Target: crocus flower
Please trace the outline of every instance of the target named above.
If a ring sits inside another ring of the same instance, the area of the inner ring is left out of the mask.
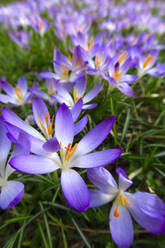
[[[61,103],[65,103],[69,108],[71,108],[76,104],[79,99],[82,99],[83,103],[83,105],[82,109],[91,109],[97,106],[97,104],[88,104],[93,98],[97,96],[97,95],[101,90],[103,86],[103,83],[96,86],[86,94],[85,95],[86,87],[86,79],[84,75],[82,78],[80,78],[76,84],[73,89],[73,98],[66,89],[57,82],[56,81],[55,87],[57,92],[56,94],[52,94],[52,97],[56,99],[57,101]]]
[[[40,17],[41,16],[36,15],[36,16],[33,15],[31,19],[30,17],[30,23],[29,23],[42,37],[47,30],[48,30],[49,26],[48,22]]]
[[[47,152],[47,154],[39,155],[41,156],[35,154],[31,155],[27,155],[16,156],[10,160],[10,165],[14,168],[25,173],[36,174],[43,174],[52,172],[58,169],[62,169],[61,178],[61,183],[62,189],[67,200],[68,204],[79,211],[85,211],[89,205],[89,192],[87,187],[84,181],[78,173],[74,168],[88,168],[99,167],[112,162],[118,158],[121,153],[121,149],[113,149],[105,150],[97,152],[89,153],[96,149],[107,136],[113,125],[115,120],[114,116],[107,119],[100,123],[81,139],[79,143],[73,144],[74,132],[74,125],[72,115],[68,107],[63,103],[58,110],[56,115],[55,122],[55,137],[49,140],[44,144],[44,148]],[[56,152],[60,151],[59,154]]]
[[[27,33],[29,32],[23,30],[21,31],[16,31],[14,34],[13,32],[9,30],[8,33],[10,37],[14,42],[20,46],[25,47],[23,48],[28,49],[29,47],[29,40],[31,36],[31,33]]]
[[[8,177],[15,171],[9,164],[7,159],[11,148],[11,141],[8,139],[7,135],[7,131],[2,120],[0,120],[0,186],[1,190],[0,197],[0,208],[5,209],[10,208],[14,206],[19,203],[19,202],[22,198],[24,193],[24,185],[20,182],[19,182],[12,180],[8,180]],[[25,142],[24,145],[28,143],[28,139],[27,142],[21,135],[18,140],[18,142],[14,149],[10,158],[21,153],[22,149],[20,144],[22,141]],[[28,152],[28,147],[27,150]]]
[[[165,233],[165,205],[156,195],[144,192],[140,192],[132,193],[125,192],[133,183],[128,177],[124,170],[120,168],[117,169],[117,173],[119,174],[119,184],[117,185],[116,181],[112,176],[109,171],[104,168],[92,168],[94,169],[89,169],[87,173],[90,180],[99,190],[90,189],[90,207],[95,207],[100,206],[112,201],[114,198],[114,202],[111,209],[109,219],[110,231],[113,239],[118,246],[122,248],[126,248],[130,247],[133,241],[133,226],[131,216],[144,228],[149,231],[155,234],[161,234]]]
[[[18,80],[18,82],[15,88],[10,84],[4,80],[1,80],[0,83],[1,88],[7,93],[7,95],[3,94],[0,94],[0,102],[6,103],[6,104],[8,103],[12,105],[16,105],[17,106],[22,105],[30,101],[32,97],[32,94],[28,92],[26,79],[24,77],[20,77]]]

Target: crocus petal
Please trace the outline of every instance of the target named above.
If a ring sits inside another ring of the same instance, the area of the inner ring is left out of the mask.
[[[75,159],[73,154],[72,162],[72,166],[74,167],[81,168],[93,168],[106,165],[113,162],[114,161],[121,155],[122,151],[121,149],[108,149],[110,150],[105,150],[88,154],[83,155],[81,156],[77,156]]]
[[[66,170],[62,170],[61,179],[61,184],[63,192],[68,203],[71,206],[77,210],[81,212],[86,210],[88,208],[89,204],[89,192],[87,187],[85,183],[81,177],[75,170],[69,169],[64,169]]]
[[[115,180],[114,179],[110,172],[106,169],[102,167],[98,168],[96,168],[88,169],[87,174],[88,177],[91,182],[103,192],[108,194],[110,193],[114,193],[118,192],[118,187]]]
[[[86,89],[86,77],[82,76],[84,77],[79,78],[78,82],[76,83],[75,87],[77,91],[77,95],[79,99],[80,96],[81,98],[84,93]]]
[[[42,99],[36,97],[36,99],[35,97],[32,104],[33,114],[35,121],[42,132],[45,134],[45,133],[41,125],[41,124],[42,123],[45,129],[46,130],[47,130],[47,126],[46,121],[44,117],[48,114],[49,114],[49,112],[46,105],[43,100],[40,100]],[[39,118],[41,122],[41,123],[39,122]],[[50,119],[49,117],[48,119]]]
[[[64,104],[62,104],[59,108],[56,114],[55,123],[55,135],[60,143],[61,142],[63,147],[67,147],[70,142],[72,144],[74,133],[74,127],[72,115],[68,107]]]
[[[20,77],[18,80],[17,87],[19,87],[22,91],[23,95],[25,95],[27,91],[27,82],[25,78],[24,77]]]
[[[4,209],[10,208],[14,206],[22,199],[24,192],[24,185],[20,182],[13,181],[9,181],[2,187],[0,195],[0,206],[3,210]]]
[[[11,142],[8,138],[6,134],[7,132],[7,131],[1,119],[0,122],[0,174],[3,178],[5,174],[5,166],[6,162],[11,146]]]
[[[102,84],[100,84],[95,87],[84,96],[83,101],[84,104],[89,102],[90,101],[99,93],[103,86],[103,82]]]
[[[43,147],[46,151],[51,152],[56,152],[60,150],[60,146],[57,139],[55,138],[53,138],[49,140],[43,144]]]
[[[0,85],[3,90],[10,96],[13,97],[15,95],[13,86],[12,86],[7,82],[3,80],[1,82],[0,80]]]
[[[83,154],[88,153],[93,150],[102,143],[105,138],[106,138],[113,126],[115,121],[115,116],[113,116],[103,121],[96,126],[84,136],[78,144],[77,149],[79,153]]]
[[[7,104],[9,103],[16,104],[16,103],[15,99],[10,97],[10,96],[4,94],[0,94],[0,102]]]
[[[12,124],[13,125],[26,132],[33,136],[42,140],[43,140],[43,136],[35,129],[29,125],[24,121],[18,117],[15,113],[8,109],[4,107],[2,107],[2,115],[5,121]]]
[[[55,78],[55,73],[49,72],[44,72],[36,74],[36,76],[42,78],[46,79],[50,79]]]
[[[119,188],[124,191],[126,191],[133,183],[133,182],[124,176],[120,173],[119,174]]]
[[[165,205],[162,200],[159,199],[156,195],[144,192],[136,192],[138,193],[132,194],[126,193],[127,199],[132,205],[132,207],[129,207],[129,210],[136,221],[138,223],[143,227],[149,231],[155,234],[161,234],[165,233]]]
[[[92,109],[96,107],[97,107],[98,104],[85,104],[84,106],[83,104],[83,109]]]
[[[72,115],[74,123],[76,121],[80,114],[82,109],[83,103],[82,99],[79,99],[76,103],[71,110]]]
[[[129,248],[131,245],[132,244],[134,235],[133,230],[133,226],[131,218],[127,208],[123,208],[121,204],[119,203],[118,211],[119,215],[118,217],[115,217],[114,214],[116,207],[117,202],[115,201],[110,212],[110,221],[109,223],[110,227],[110,231],[113,239],[118,246],[122,248]]]
[[[19,155],[21,156],[16,156],[12,158],[9,162],[10,165],[15,169],[22,172],[32,174],[44,174],[52,172],[56,170],[60,167],[58,161],[47,158],[48,157],[33,155]]]
[[[84,129],[87,124],[88,120],[88,115],[85,115],[82,119],[75,124],[74,125],[74,136],[79,133]]]
[[[129,83],[129,84],[134,82],[138,77],[137,75],[133,75],[127,74],[123,76],[122,79],[123,82]]]
[[[90,203],[89,207],[91,208],[101,206],[113,200],[114,196],[113,194],[107,194],[97,190],[93,190],[91,189],[89,190],[90,196]]]
[[[134,93],[131,87],[126,83],[123,83],[123,82],[118,85],[119,90],[127,96],[132,97],[134,97]]]

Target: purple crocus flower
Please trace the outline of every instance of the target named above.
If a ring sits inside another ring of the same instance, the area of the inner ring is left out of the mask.
[[[29,34],[28,32],[23,30],[21,31],[16,31],[14,34],[13,32],[9,30],[8,33],[10,37],[16,44],[25,48],[26,49],[30,48],[29,47],[29,40],[32,34],[31,31]]]
[[[13,105],[20,106],[18,105],[23,105],[31,100],[32,96],[32,94],[28,92],[27,86],[27,82],[25,78],[24,77],[20,77],[18,80],[18,82],[15,88],[10,84],[4,80],[1,80],[0,83],[1,88],[7,93],[7,95],[3,94],[0,94],[0,102],[6,103]]]
[[[96,86],[85,95],[86,87],[86,77],[84,76],[81,78],[80,78],[76,84],[73,89],[73,98],[66,89],[57,82],[56,81],[55,87],[57,91],[57,94],[52,94],[52,97],[60,103],[64,103],[70,108],[72,108],[76,104],[79,99],[82,99],[83,103],[83,105],[82,109],[91,109],[97,106],[97,104],[88,104],[93,98],[97,96],[97,95],[101,90],[103,86],[103,83]]]
[[[105,150],[97,152],[89,153],[99,146],[104,139],[106,138],[114,124],[115,118],[114,116],[107,119],[100,123],[81,139],[80,142],[73,145],[74,131],[74,124],[73,120],[72,115],[68,107],[63,103],[58,110],[56,115],[55,122],[55,137],[49,140],[45,143],[43,147],[47,153],[40,155],[32,154],[34,155],[23,155],[14,157],[10,161],[10,165],[14,168],[25,173],[36,174],[43,174],[52,172],[58,169],[62,169],[61,178],[61,183],[62,189],[67,200],[68,204],[79,211],[84,211],[88,208],[89,204],[89,192],[87,187],[84,181],[78,173],[74,168],[88,168],[99,167],[111,163],[119,157],[121,153],[121,149],[113,149]],[[60,154],[58,156],[58,150]]]
[[[19,182],[12,180],[8,180],[8,177],[15,171],[9,164],[7,159],[11,148],[11,142],[8,138],[7,135],[7,131],[4,124],[2,120],[0,120],[0,185],[1,189],[0,198],[0,208],[5,209],[10,208],[14,206],[19,203],[19,202],[22,198],[24,193],[24,185],[20,182]],[[28,139],[27,141],[21,136],[19,136],[17,144],[14,149],[10,157],[10,158],[21,153],[22,154],[23,153],[21,145],[22,140],[26,143],[23,143],[24,145],[28,143]],[[28,147],[27,149],[27,154],[28,152]]]
[[[40,17],[39,15],[35,15],[35,16],[33,15],[31,19],[30,17],[30,23],[29,23],[42,37],[47,30],[48,30],[49,26],[48,22]]]
[[[140,192],[132,193],[125,192],[133,183],[128,177],[124,170],[120,168],[116,169],[119,176],[119,183],[118,185],[112,176],[109,171],[104,168],[94,168],[87,171],[88,177],[92,183],[96,185],[99,190],[90,189],[90,207],[95,207],[103,205],[115,199],[110,212],[109,221],[110,229],[112,237],[115,242],[118,246],[122,248],[126,248],[130,247],[133,241],[133,226],[131,216],[142,226],[149,231],[155,234],[161,234],[165,233],[165,205],[156,195],[144,192]]]

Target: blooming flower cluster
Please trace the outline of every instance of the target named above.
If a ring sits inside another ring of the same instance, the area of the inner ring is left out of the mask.
[[[130,193],[125,191],[133,184],[121,167],[117,169],[119,179],[118,185],[109,171],[103,167],[112,163],[121,156],[122,152],[121,148],[112,148],[95,151],[105,139],[109,140],[109,134],[113,127],[115,120],[115,116],[111,116],[98,124],[87,133],[83,135],[82,131],[88,124],[88,114],[84,111],[98,107],[96,103],[91,102],[101,91],[107,82],[109,88],[108,93],[116,88],[128,97],[134,97],[134,92],[131,85],[147,74],[151,77],[160,77],[165,75],[165,63],[159,63],[159,52],[165,48],[156,38],[156,32],[165,33],[165,23],[162,18],[165,7],[165,3],[161,1],[161,9],[158,5],[159,16],[152,15],[155,1],[151,1],[146,4],[141,1],[129,1],[124,4],[116,4],[108,0],[104,1],[96,0],[80,0],[77,7],[68,0],[62,2],[55,0],[46,1],[42,0],[32,1],[28,1],[0,7],[0,21],[5,29],[9,29],[8,33],[13,42],[24,49],[29,49],[29,40],[33,33],[38,33],[42,44],[45,33],[52,27],[66,49],[64,53],[55,45],[52,63],[53,71],[40,71],[34,76],[44,79],[46,83],[46,92],[41,89],[40,84],[36,82],[32,87],[28,88],[25,77],[19,77],[17,83],[14,87],[12,82],[7,82],[3,76],[0,80],[0,86],[2,90],[0,94],[0,102],[7,105],[2,107],[2,114],[0,118],[0,152],[1,156],[0,173],[0,208],[5,209],[15,206],[22,198],[24,191],[24,185],[20,182],[7,179],[15,171],[31,174],[46,174],[61,169],[60,179],[62,190],[68,205],[81,212],[85,211],[89,208],[100,206],[114,200],[110,213],[109,224],[113,240],[122,248],[130,247],[133,241],[133,227],[131,216],[142,226],[147,230],[155,234],[165,234],[165,204],[154,194],[143,192]],[[31,123],[19,117],[10,107],[21,107],[28,104],[32,109]],[[82,169],[87,169],[87,177],[98,189],[88,189],[87,185],[78,172]],[[41,14],[43,10],[47,12],[52,22],[44,19]],[[95,22],[99,31],[99,35],[93,35],[92,28]],[[135,26],[140,31],[138,35],[129,32]],[[95,85],[92,89],[88,90],[90,88],[89,77]],[[126,28],[129,33],[126,37],[122,33]],[[11,144],[15,145],[10,155]],[[45,101],[49,102],[50,112]],[[69,47],[66,41],[70,38]],[[80,139],[79,133],[84,136]],[[58,108],[56,112],[54,106]]]

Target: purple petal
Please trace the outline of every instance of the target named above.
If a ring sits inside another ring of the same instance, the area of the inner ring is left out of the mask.
[[[56,158],[56,160],[52,160],[48,158],[43,156],[31,155],[19,155],[21,156],[16,156],[12,158],[9,162],[10,165],[15,169],[22,172],[32,174],[44,174],[52,172],[56,170],[60,167],[58,162]]]
[[[36,99],[35,97],[32,104],[33,114],[35,121],[42,132],[45,134],[45,133],[38,119],[39,118],[45,128],[45,130],[47,130],[47,126],[46,121],[44,117],[48,114],[49,114],[49,112],[46,105],[43,100],[40,100],[42,99],[36,97]]]
[[[55,136],[57,137],[58,141],[62,143],[62,147],[66,147],[70,143],[72,144],[73,139],[74,135],[74,127],[72,115],[68,107],[64,104],[62,104],[59,108],[56,114],[55,123]]]
[[[13,98],[9,96],[4,94],[0,94],[0,102],[5,103],[6,104],[11,103],[15,104],[15,102]]]
[[[118,85],[119,90],[127,96],[132,97],[134,97],[134,93],[131,87],[126,83],[123,83],[123,82]]]
[[[74,125],[74,136],[79,133],[84,129],[87,124],[88,120],[88,115],[85,115],[82,119],[75,124]]]
[[[80,114],[82,109],[83,103],[82,99],[79,99],[76,103],[71,110],[72,115],[74,123],[76,121]]]
[[[88,208],[89,204],[89,192],[87,187],[85,183],[81,177],[75,170],[69,169],[64,169],[66,170],[62,170],[61,179],[61,184],[63,192],[68,203],[71,206],[77,210],[81,212],[86,210]]]
[[[115,217],[114,214],[116,207],[116,201],[115,201],[110,212],[110,220],[109,224],[110,226],[110,231],[113,239],[118,246],[122,248],[129,248],[131,245],[132,244],[134,235],[133,230],[133,226],[131,218],[129,213],[127,209],[122,207],[121,203],[119,203],[118,211],[119,215],[118,217]]]
[[[36,76],[42,78],[46,79],[50,79],[55,78],[55,75],[57,74],[50,72],[44,72],[36,74]]]
[[[84,104],[89,102],[90,101],[95,97],[97,97],[95,96],[99,93],[103,86],[103,82],[102,84],[100,84],[95,87],[90,91],[87,93],[83,99],[83,102]]]
[[[96,107],[97,107],[98,104],[85,104],[84,106],[83,104],[83,109],[92,109]]]
[[[6,134],[7,132],[7,131],[1,119],[0,122],[0,174],[3,178],[5,174],[5,166],[7,159],[11,146],[11,142],[8,138]]]
[[[128,201],[132,204],[132,207],[129,207],[129,210],[136,221],[138,223],[143,227],[149,231],[155,234],[161,234],[165,233],[165,205],[162,200],[157,197],[156,195],[144,192],[138,192],[134,194],[131,194],[127,193],[127,197]]]
[[[118,191],[118,187],[115,180],[114,179],[110,172],[106,169],[102,167],[98,168],[88,169],[87,174],[88,177],[91,182],[103,192],[108,194],[109,193],[116,193]]]
[[[105,120],[100,123],[85,135],[78,144],[77,151],[78,149],[79,153],[84,154],[88,153],[93,150],[100,145],[107,136],[112,128],[114,124],[115,120],[115,116],[113,116]]]
[[[25,78],[24,77],[20,77],[18,80],[17,87],[21,88],[23,95],[25,95],[27,91],[27,82]]]
[[[133,183],[133,182],[124,176],[120,173],[119,176],[119,188],[124,191],[126,191]]]
[[[10,96],[13,97],[15,95],[13,86],[12,86],[7,82],[2,80],[0,83],[0,85],[5,92]]]
[[[126,172],[123,168],[119,167],[116,169],[116,172],[118,175],[121,174],[126,178],[128,179],[128,176]]]
[[[101,206],[111,201],[112,201],[112,200],[114,197],[114,195],[107,194],[97,190],[91,190],[93,189],[89,190],[90,196],[90,203],[89,207],[91,208]]]
[[[55,138],[53,138],[49,140],[43,144],[43,148],[48,152],[56,152],[60,150],[60,146],[57,139]]]
[[[3,210],[4,209],[10,208],[16,205],[22,199],[24,192],[24,185],[20,182],[13,181],[9,181],[2,187],[0,195],[0,206]]]
[[[84,93],[86,89],[86,77],[84,76],[80,78],[79,79],[77,83],[76,82],[75,89],[77,90],[77,94],[78,98],[82,97],[82,96]]]
[[[122,152],[121,149],[108,149],[110,150],[105,150],[92,153],[83,155],[81,156],[77,156],[74,160],[73,158],[72,165],[73,167],[82,168],[93,168],[106,165],[113,162],[114,161],[120,156]]]
[[[29,125],[24,121],[18,117],[15,113],[8,109],[4,107],[2,107],[2,115],[5,121],[19,128],[33,136],[38,138],[42,140],[43,138],[43,136],[35,129]]]

